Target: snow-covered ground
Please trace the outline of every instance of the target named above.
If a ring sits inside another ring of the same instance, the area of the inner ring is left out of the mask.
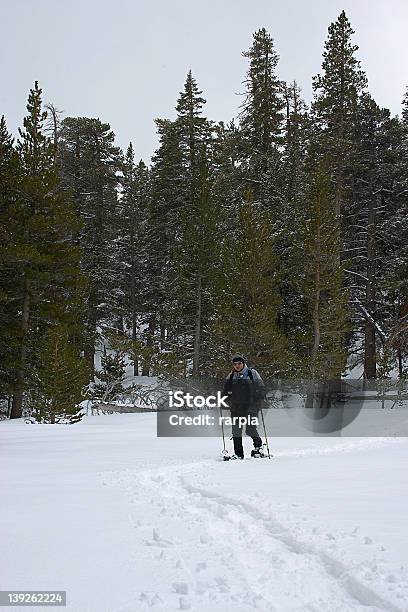
[[[273,459],[217,462],[221,445],[217,438],[156,438],[156,414],[115,414],[86,417],[77,425],[27,425],[21,420],[1,422],[1,557],[0,590],[67,590],[67,610],[78,612],[131,612],[141,610],[180,610],[238,612],[249,610],[335,612],[408,611],[408,524],[407,520],[408,484],[408,438],[272,438]],[[251,440],[245,439],[248,452]]]

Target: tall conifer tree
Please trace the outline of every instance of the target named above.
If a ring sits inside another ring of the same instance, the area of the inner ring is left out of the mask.
[[[81,267],[89,280],[87,302],[87,324],[88,340],[86,355],[90,365],[93,369],[95,345],[98,327],[103,324],[110,326],[116,325],[121,314],[120,263],[118,249],[118,175],[122,167],[122,157],[120,149],[114,145],[114,135],[109,126],[98,119],[84,118],[67,118],[62,121],[59,139],[62,178],[64,187],[72,191],[77,212],[83,221],[83,225],[76,238],[82,250]]]
[[[22,174],[19,159],[14,147],[14,140],[8,131],[3,115],[0,120],[0,240],[2,247],[0,251],[0,401],[7,400],[9,405],[13,392],[13,385],[15,381],[20,330],[18,313],[20,305],[18,297],[18,282],[16,282],[16,270],[13,264],[13,231],[10,225],[11,217],[20,207]]]
[[[243,168],[245,172],[243,177],[245,182],[243,192],[251,187],[255,203],[259,200],[264,206],[273,207],[275,218],[279,216],[282,203],[281,191],[282,187],[282,174],[280,148],[282,142],[284,122],[284,112],[283,84],[276,74],[279,57],[275,49],[273,39],[264,27],[254,33],[252,47],[242,55],[249,60],[249,66],[244,83],[246,87],[245,98],[240,115],[240,126]]]
[[[303,375],[314,379],[335,378],[346,368],[346,354],[343,337],[348,329],[347,294],[343,288],[343,268],[337,255],[341,248],[339,225],[336,222],[336,213],[334,199],[331,193],[329,178],[323,167],[318,167],[312,178],[309,194],[309,208],[304,230],[304,257],[302,275],[300,279],[300,288],[307,305],[308,315],[304,338],[307,344],[298,343],[306,348],[303,357]]]
[[[39,340],[54,322],[71,321],[73,326],[71,332],[78,358],[81,348],[81,324],[73,320],[79,312],[77,304],[83,281],[79,269],[79,251],[72,243],[72,237],[79,229],[80,225],[68,196],[61,190],[59,178],[56,172],[52,145],[42,130],[47,113],[42,110],[42,92],[36,81],[34,88],[30,90],[27,107],[27,113],[17,146],[21,167],[22,177],[20,185],[22,197],[7,211],[10,216],[9,229],[14,247],[9,250],[7,265],[14,270],[17,281],[15,298],[19,304],[19,329],[12,411],[12,419],[21,416],[23,407],[23,395],[27,380],[27,374],[33,372],[39,357],[37,350]]]

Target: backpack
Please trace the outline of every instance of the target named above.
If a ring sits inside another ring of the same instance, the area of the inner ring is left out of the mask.
[[[256,384],[255,387],[254,400],[264,400],[265,398],[265,391],[264,387],[260,387]],[[248,370],[248,378],[253,382],[254,382],[254,378],[253,376],[252,369],[247,366]],[[236,371],[232,371],[229,377],[229,383],[231,384],[233,380],[233,377]]]
[[[247,366],[248,372],[248,376],[251,380],[253,383],[253,378],[252,369]],[[230,382],[232,382],[235,371],[232,371],[229,378]]]

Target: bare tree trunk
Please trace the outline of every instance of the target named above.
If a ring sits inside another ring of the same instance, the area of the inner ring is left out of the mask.
[[[316,255],[316,264],[314,278],[315,289],[314,293],[313,316],[313,334],[314,338],[310,353],[311,361],[311,376],[312,380],[319,377],[319,373],[316,370],[316,364],[320,343],[320,293],[321,289],[320,284],[320,227],[319,225],[317,236],[315,257]],[[309,409],[316,407],[316,389],[313,387],[308,390],[305,407]]]
[[[164,323],[162,321],[160,324],[160,350],[164,350],[165,344],[166,332],[166,328]]]
[[[131,244],[131,302],[132,330],[132,339],[135,344],[137,336],[137,324],[136,301],[136,285],[135,280],[136,268],[135,264],[136,260],[135,255],[135,239],[133,225],[132,225],[130,238]],[[138,356],[133,353],[133,372],[134,376],[139,376],[139,371]]]
[[[133,307],[132,310],[132,338],[133,342],[135,342],[137,337],[137,326],[136,315]],[[139,374],[139,367],[138,358],[139,357],[134,354],[133,355],[133,372],[134,376],[138,376]]]
[[[53,144],[53,149],[54,167],[58,166],[57,165],[58,151],[58,132],[60,125],[60,116],[63,112],[59,110],[51,103],[44,105],[48,113],[48,122],[45,129],[46,132],[49,136]]]
[[[366,294],[366,307],[368,311],[373,314],[375,309],[375,260],[376,256],[375,239],[375,214],[373,208],[373,203],[370,199],[368,215],[367,238],[367,271]],[[371,321],[366,320],[365,325],[364,363],[364,378],[368,379],[372,379],[376,378],[376,346],[375,327]]]
[[[196,314],[196,319],[194,341],[193,368],[193,376],[198,376],[199,372],[200,364],[201,333],[201,326],[202,304],[202,282],[201,275],[199,272],[198,281],[197,293]]]
[[[11,418],[12,400],[13,399],[10,395],[7,399],[7,418]]]
[[[16,381],[11,410],[10,418],[21,418],[22,414],[23,394],[27,355],[27,334],[29,325],[31,298],[31,289],[29,280],[26,276],[24,283],[24,291],[21,326],[21,343],[19,364],[16,375]]]
[[[95,339],[98,316],[97,313],[97,292],[95,287],[91,287],[88,306],[88,312],[87,331],[90,336],[89,341],[86,347],[85,352],[85,356],[89,363],[91,374],[91,380],[95,379],[94,378],[94,373],[95,367],[94,363],[95,353]]]
[[[320,267],[321,236],[321,229],[319,224],[317,228],[316,245],[316,251],[315,253],[316,261],[314,285],[315,285],[313,315],[313,326],[314,340],[311,352],[312,378],[315,376],[316,362],[320,344],[320,294],[321,290]]]
[[[376,352],[375,331],[373,326],[370,321],[365,321],[365,329],[364,336],[365,340],[364,361],[364,378],[369,379],[376,379]]]
[[[90,337],[88,345],[85,351],[91,370],[91,380],[94,380],[95,372],[95,341],[97,328],[100,317],[98,309],[100,294],[98,281],[91,277],[90,284],[90,292],[88,306],[88,322],[87,326]],[[95,225],[93,229],[95,234],[93,247],[96,254],[96,257],[93,263],[94,268],[93,273],[101,268],[101,254],[103,230],[103,209],[104,203],[103,186],[97,185],[98,199],[95,203]],[[100,145],[98,135],[94,132],[95,148],[95,159],[98,166],[101,162]]]
[[[399,375],[399,379],[402,379],[403,377],[403,363],[401,347],[401,343],[400,339],[398,339],[397,348],[398,369]]]
[[[153,345],[153,340],[155,325],[155,316],[154,314],[149,317],[148,332],[146,346],[150,349]],[[151,359],[149,355],[144,361],[142,371],[142,376],[149,376],[150,374]]]

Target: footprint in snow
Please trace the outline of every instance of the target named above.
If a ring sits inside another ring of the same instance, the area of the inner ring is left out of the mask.
[[[183,595],[187,595],[189,592],[189,587],[188,583],[184,582],[176,582],[172,584],[172,585],[174,592]]]
[[[170,541],[160,537],[159,533],[158,533],[157,529],[153,528],[153,540],[150,541],[146,541],[146,545],[149,546],[156,546],[164,548],[169,548],[174,546],[174,543]]]
[[[202,582],[204,581],[197,581],[194,590],[195,594],[199,595],[201,596],[205,594],[210,595],[209,590],[211,587],[210,583],[208,581]]]
[[[211,538],[206,534],[201,534],[200,537],[200,543],[203,544],[207,544],[209,543]]]
[[[149,602],[150,606],[154,606],[163,603],[163,601],[158,594],[155,594]]]
[[[142,601],[147,602],[150,607],[157,605],[163,602],[159,595],[156,593],[153,597],[149,598],[149,597],[146,593],[142,592],[141,592],[139,597],[139,601]]]
[[[219,591],[223,593],[226,593],[230,591],[230,588],[227,581],[224,577],[220,576],[214,578],[214,580],[216,584]]]
[[[196,572],[199,572],[203,570],[207,569],[207,563],[205,562],[201,562],[197,564],[196,568]]]

